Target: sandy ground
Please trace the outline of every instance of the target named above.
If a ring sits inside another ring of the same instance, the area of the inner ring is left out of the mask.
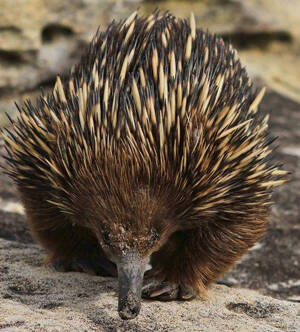
[[[34,244],[13,240],[0,239],[0,252],[1,256],[0,271],[0,292],[1,296],[0,309],[0,330],[13,332],[26,331],[221,331],[299,331],[300,327],[299,313],[300,309],[300,304],[277,300],[260,295],[256,292],[243,289],[235,289],[224,286],[216,286],[212,289],[208,300],[198,299],[188,302],[159,302],[143,301],[141,313],[136,320],[124,322],[117,315],[117,286],[116,279],[98,277],[80,273],[59,273],[42,264],[43,251]]]

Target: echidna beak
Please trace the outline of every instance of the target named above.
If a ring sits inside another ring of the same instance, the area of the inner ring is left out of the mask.
[[[143,277],[146,267],[147,261],[135,255],[130,254],[130,255],[121,260],[117,265],[118,269],[119,293],[118,305],[118,309],[119,315],[123,320],[127,320],[135,318],[139,314],[141,306],[141,294],[143,281]]]

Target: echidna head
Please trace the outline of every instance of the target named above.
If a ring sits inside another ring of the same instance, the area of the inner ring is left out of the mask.
[[[99,242],[99,246],[104,250],[108,258],[117,265],[119,284],[119,303],[118,307],[119,313],[122,319],[131,319],[137,316],[140,310],[141,292],[144,272],[149,261],[151,254],[159,248],[175,229],[176,227],[169,228],[170,223],[168,217],[168,212],[162,203],[162,199],[158,199],[147,186],[137,186],[132,183],[128,186],[128,177],[124,176],[116,181],[111,176],[104,194],[102,185],[106,180],[103,176],[101,179],[101,186],[96,186],[95,184],[85,185],[77,192],[76,197],[81,197],[80,202],[73,203],[73,206],[79,206],[78,214],[74,216],[80,224],[84,223],[93,233],[97,238]],[[122,166],[119,168],[123,174]],[[88,188],[89,192],[85,192]]]
[[[116,196],[110,198],[110,204],[117,204],[117,210],[112,206],[106,219],[99,220],[99,225],[94,226],[101,246],[104,250],[109,258],[117,265],[119,285],[119,299],[118,308],[119,314],[122,319],[130,319],[134,318],[138,315],[140,310],[141,292],[144,272],[149,261],[151,253],[158,249],[169,235],[170,231],[162,225],[167,221],[163,217],[161,209],[158,210],[159,206],[157,201],[151,197],[149,191],[145,190],[141,190],[135,191],[132,187],[131,192],[126,194],[132,197],[125,207],[121,202],[115,202]]]

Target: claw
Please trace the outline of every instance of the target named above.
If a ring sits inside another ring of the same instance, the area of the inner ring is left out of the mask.
[[[170,294],[174,292],[178,287],[177,285],[173,285],[165,282],[156,287],[153,292],[150,293],[150,296],[151,298],[160,296],[161,295],[166,293],[170,293]]]
[[[228,279],[224,278],[222,279],[217,280],[216,284],[217,282],[217,284],[224,285],[230,287],[235,286],[237,282],[229,278]]]
[[[180,287],[180,289],[179,298],[183,300],[190,300],[196,297],[197,293],[194,289],[187,287]]]
[[[145,297],[150,297],[151,289],[154,289],[157,285],[157,283],[153,281],[151,281],[149,282],[142,287],[142,296]]]
[[[177,284],[171,283],[166,281],[161,283],[154,280],[152,280],[143,286],[142,293],[142,297],[154,300],[154,299],[164,301],[177,300],[175,299],[184,300],[190,300],[196,297],[196,291],[190,288],[181,286]]]

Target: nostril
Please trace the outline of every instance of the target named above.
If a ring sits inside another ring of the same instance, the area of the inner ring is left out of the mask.
[[[132,314],[136,316],[139,312],[140,308],[137,306],[134,307],[129,309]]]
[[[120,316],[123,320],[127,320],[135,318],[139,313],[140,309],[140,307],[139,305],[133,306],[126,305],[118,311]]]

